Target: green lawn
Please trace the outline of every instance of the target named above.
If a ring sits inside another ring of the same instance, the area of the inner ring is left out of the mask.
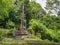
[[[32,38],[28,38],[27,40],[27,38],[24,40],[16,40],[13,38],[4,38],[1,42],[0,40],[0,45],[60,45],[60,43],[55,43],[57,42],[50,41],[46,39],[47,40],[42,40],[40,39],[36,36],[32,35]],[[6,33],[10,32],[8,31],[12,29],[0,29],[1,30]]]
[[[47,40],[42,41],[44,40],[17,40],[10,38],[6,38],[0,42],[1,44],[2,45],[60,45],[60,44],[55,42],[51,42]]]

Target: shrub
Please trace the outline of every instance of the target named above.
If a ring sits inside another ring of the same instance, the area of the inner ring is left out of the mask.
[[[44,24],[43,26],[43,22],[42,24],[39,20],[33,19],[30,21],[30,29],[28,30],[32,31],[33,30],[36,36],[36,33],[40,33],[41,37],[41,39],[44,39],[42,40],[47,39],[48,39],[48,40],[56,42],[60,41],[60,31],[56,30],[48,29]]]
[[[4,35],[3,31],[0,30],[0,42],[3,38],[3,34]]]
[[[13,29],[9,30],[9,32],[7,34],[8,37],[13,37],[13,33],[14,29]]]

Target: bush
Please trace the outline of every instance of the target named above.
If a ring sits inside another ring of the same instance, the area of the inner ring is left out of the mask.
[[[27,30],[30,32],[28,33],[34,34],[34,32],[32,28],[30,26]]]
[[[8,33],[7,34],[8,37],[13,37],[13,33],[14,29],[10,29]]]
[[[39,20],[33,19],[30,21],[30,26],[32,29],[32,31],[33,29],[36,34],[37,32],[40,33],[46,32],[47,30],[46,26],[42,24]]]
[[[37,21],[34,19],[33,18],[30,22],[30,26],[35,33],[35,36],[37,31],[38,33],[39,27],[39,21]]]
[[[3,38],[4,33],[0,30],[0,42]]]
[[[10,29],[15,27],[15,23],[9,20],[6,24],[6,28],[9,28]]]
[[[37,34],[35,33],[40,33],[41,35],[41,39],[44,39],[42,40],[47,39],[48,39],[48,40],[56,42],[60,41],[60,31],[56,30],[48,29],[44,24],[43,26],[43,22],[42,24],[39,20],[33,19],[30,21],[30,29],[28,30],[32,31],[33,30],[35,35]]]
[[[60,31],[56,30],[52,30],[51,29],[47,30],[46,34],[48,34],[52,39],[51,40],[55,42],[59,42],[60,40]]]

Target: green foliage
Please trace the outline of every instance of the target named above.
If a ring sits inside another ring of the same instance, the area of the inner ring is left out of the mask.
[[[8,35],[12,36],[13,34],[14,29],[11,29],[8,33]]]
[[[11,5],[11,4],[10,0],[5,0],[7,1],[3,0],[0,0],[0,19],[4,20],[5,18],[9,17],[8,14],[8,10],[10,9]],[[4,11],[3,12],[3,10],[4,10]]]
[[[49,29],[44,25],[42,25],[44,24],[39,21],[40,20],[32,19],[30,23],[30,30],[32,31],[33,30],[35,35],[38,33],[40,33],[41,37],[41,39],[45,40],[43,39],[48,39],[48,40],[57,42],[60,41],[59,37],[60,39],[60,34],[59,36],[60,32],[59,34],[60,31]]]
[[[60,19],[60,18],[55,16],[46,15],[42,17],[41,22],[49,29],[56,30],[60,30],[59,28],[60,26],[59,27],[60,21],[59,23]]]
[[[43,39],[48,39],[48,40],[57,42],[60,41],[60,30],[59,32],[60,28],[60,15],[59,17],[60,13],[60,12],[58,12],[58,16],[53,16],[49,14],[46,14],[46,13],[38,3],[34,2],[29,2],[29,0],[0,0],[0,28],[6,28],[10,29],[16,27],[14,28],[19,28],[20,26],[21,21],[20,23],[21,19],[22,18],[20,18],[22,14],[22,8],[24,4],[24,12],[26,16],[26,23],[27,29],[31,34],[35,34],[33,37],[33,38],[38,35],[42,37],[40,38]],[[56,8],[56,4],[54,7],[53,5],[58,3],[58,1],[56,0],[52,0],[54,1],[50,0],[45,3],[47,3],[46,8],[49,12],[50,14],[52,9],[53,11],[54,9],[55,8]],[[3,35],[3,34],[7,34],[5,33],[4,32],[0,30],[0,39],[2,39]],[[13,29],[8,31],[9,35],[12,35],[14,30]],[[57,9],[55,9],[55,10],[56,10]],[[6,32],[6,31],[5,30],[5,32]],[[38,33],[39,33],[40,34],[38,34]]]
[[[30,32],[28,33],[34,34],[34,29],[33,31],[32,27],[29,27],[27,30]]]
[[[41,9],[39,4],[34,2],[30,2],[31,13],[32,12],[35,16]]]
[[[36,20],[32,19],[30,23],[31,26],[35,33],[36,35],[36,30],[38,33],[39,27],[39,21],[36,22]]]
[[[4,29],[6,26],[6,22],[8,21],[9,17],[9,11],[12,7],[13,9],[11,1],[9,0],[4,1],[6,0],[0,0],[0,27],[1,25]]]
[[[46,34],[51,35],[49,36],[53,39],[50,40],[57,42],[59,42],[60,40],[60,32],[59,34],[60,31],[54,30],[50,30],[52,29],[48,30],[47,30]]]
[[[38,19],[39,17],[39,19],[43,16],[41,15],[47,14],[45,12],[39,4],[35,2],[29,2],[28,5],[30,6],[27,7],[27,11],[25,12],[26,14],[27,26],[28,28],[29,26],[29,24],[30,20],[34,18],[34,19]]]
[[[30,25],[34,31],[36,35],[37,31],[39,33],[45,33],[47,29],[39,20],[33,19],[32,19],[30,23]]]
[[[0,40],[2,40],[2,37],[3,35],[2,31],[0,31]]]
[[[14,22],[13,22],[9,20],[6,25],[7,28],[14,28],[15,25]]]
[[[31,17],[36,19],[41,16],[44,14],[42,13],[46,14],[42,8],[38,3],[34,2],[31,2],[29,3],[30,7],[29,14],[30,12]]]

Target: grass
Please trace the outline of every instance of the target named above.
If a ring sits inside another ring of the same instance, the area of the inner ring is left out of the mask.
[[[4,38],[0,43],[0,45],[60,45],[60,43],[53,42],[46,39],[47,40],[41,40],[38,36],[32,35],[32,38],[27,38],[24,40],[16,40],[12,38]],[[0,29],[1,30],[6,33],[10,32],[8,31],[12,29]]]
[[[60,45],[60,44],[55,42],[51,42],[47,40],[36,40],[38,39],[34,40],[16,40],[12,38],[6,38],[0,42],[2,43],[0,44],[5,45]]]

